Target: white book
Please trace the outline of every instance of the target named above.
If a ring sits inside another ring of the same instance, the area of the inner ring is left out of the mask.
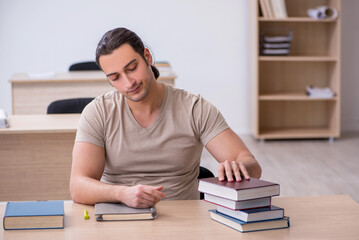
[[[281,11],[282,16],[283,18],[287,18],[288,16],[287,10],[286,7],[285,0],[279,0]]]
[[[265,0],[259,0],[259,2],[262,14],[264,18],[269,18],[268,9],[267,4],[266,6]]]
[[[274,14],[271,2],[271,0],[264,0],[264,2],[268,10],[268,16],[269,18],[273,18],[275,17]]]
[[[271,48],[275,49],[282,48],[290,48],[290,45],[292,44],[288,43],[263,43],[263,47],[266,48]]]
[[[281,42],[291,42],[291,36],[287,35],[289,36],[264,36],[263,40],[266,42],[270,43]]]
[[[288,55],[290,52],[290,50],[288,49],[263,49],[262,52],[263,55]]]
[[[217,196],[209,194],[204,194],[204,200],[208,202],[228,208],[235,210],[240,210],[254,208],[265,207],[270,206],[271,202],[271,197],[267,197],[254,199],[240,201],[236,201]]]
[[[280,2],[277,0],[271,0],[272,9],[273,9],[275,19],[276,18],[283,18],[282,15],[281,11]]]

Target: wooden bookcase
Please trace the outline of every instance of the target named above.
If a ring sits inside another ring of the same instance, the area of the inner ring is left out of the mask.
[[[340,136],[340,68],[341,63],[340,44],[341,22],[340,10],[341,4],[340,0],[285,0],[288,18],[276,19],[270,19],[260,16],[260,8],[259,1],[249,0],[250,14],[249,26],[251,30],[250,36],[249,73],[250,129],[254,137],[258,139],[286,139],[309,138],[326,138],[333,139]],[[259,35],[263,30],[269,28],[284,28],[293,30],[293,37],[290,54],[286,56],[261,56],[259,52]],[[307,17],[307,9],[323,5],[329,6],[337,9],[339,16],[333,20],[317,20]],[[329,99],[317,99],[309,98],[306,94],[306,85],[312,85],[318,87],[330,87],[336,95]]]

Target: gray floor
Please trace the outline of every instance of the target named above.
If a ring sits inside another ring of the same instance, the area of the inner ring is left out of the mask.
[[[261,179],[279,183],[281,187],[281,196],[305,196],[322,195],[347,194],[359,203],[359,132],[353,133],[343,133],[341,137],[333,142],[326,140],[269,140],[262,142],[255,139],[249,135],[240,136],[254,155],[261,165],[263,171]],[[206,150],[203,152],[201,165],[207,167],[216,175],[218,163]]]

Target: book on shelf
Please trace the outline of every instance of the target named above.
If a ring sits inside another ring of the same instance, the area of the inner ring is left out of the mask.
[[[271,43],[290,43],[292,39],[293,38],[289,35],[284,35],[282,36],[264,36],[263,38],[264,42]]]
[[[246,200],[240,201],[236,201],[228,199],[213,195],[209,194],[204,194],[204,200],[210,203],[225,207],[230,209],[237,210],[251,209],[252,208],[266,207],[271,205],[271,197],[267,197],[255,199]]]
[[[111,221],[132,220],[151,220],[156,218],[157,216],[156,208],[155,207],[145,208],[133,208],[121,203],[99,203],[95,204],[95,209],[94,211],[96,218],[97,221]]]
[[[279,184],[266,181],[254,178],[250,178],[250,180],[243,180],[239,182],[235,181],[231,182],[225,181],[219,181],[217,176],[210,178],[204,178],[199,180],[199,185],[198,190],[201,192],[214,195],[233,200],[238,201],[246,200],[265,197],[278,196],[280,191],[280,187]]]
[[[280,28],[276,29],[267,29],[262,31],[260,37],[260,54],[263,55],[289,55],[290,53],[291,42],[292,40],[293,34],[292,30],[288,29],[285,29]]]
[[[289,55],[290,51],[289,49],[262,49],[261,51],[262,55]]]
[[[292,46],[291,45],[290,43],[285,43],[286,42],[282,43],[264,43],[262,44],[263,48],[268,49],[288,49]]]
[[[267,3],[267,0],[259,0],[260,9],[264,18],[270,18],[269,15],[269,11],[268,7],[269,7]]]
[[[286,5],[285,0],[278,0],[279,2],[281,14],[282,19],[283,18],[288,18],[288,15]]]
[[[245,222],[240,220],[221,213],[216,210],[209,210],[211,218],[212,219],[216,221],[234,229],[241,232],[247,232],[258,231],[276,229],[287,228],[290,226],[289,217],[285,217],[278,219],[266,220],[262,221],[250,222]]]
[[[266,7],[268,10],[268,18],[275,18],[273,7],[271,3],[271,0],[264,0],[265,2]]]
[[[226,215],[240,220],[246,222],[250,222],[267,220],[283,218],[284,216],[284,209],[271,205],[272,206],[258,208],[242,210],[232,210],[225,207],[219,206],[217,206],[217,212],[219,212]]]
[[[3,228],[6,230],[15,230],[38,229],[53,229],[64,228],[64,205],[63,201],[23,201],[19,202],[9,202],[7,203],[3,221]]]
[[[283,0],[270,0],[270,4],[271,4],[273,10],[273,14],[275,18],[287,18],[288,16],[286,8],[285,1]]]

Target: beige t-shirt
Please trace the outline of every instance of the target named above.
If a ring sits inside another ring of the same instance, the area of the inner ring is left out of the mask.
[[[88,142],[105,148],[106,160],[105,167],[101,181],[109,183],[130,186],[140,184],[155,186],[163,186],[166,199],[199,199],[198,184],[197,180],[201,155],[204,146],[214,137],[229,127],[220,112],[211,104],[199,96],[191,94],[185,91],[166,86],[163,102],[157,118],[150,127],[144,128],[135,120],[123,95],[116,91],[112,91],[96,98],[85,108],[81,116],[76,137],[76,142]]]

